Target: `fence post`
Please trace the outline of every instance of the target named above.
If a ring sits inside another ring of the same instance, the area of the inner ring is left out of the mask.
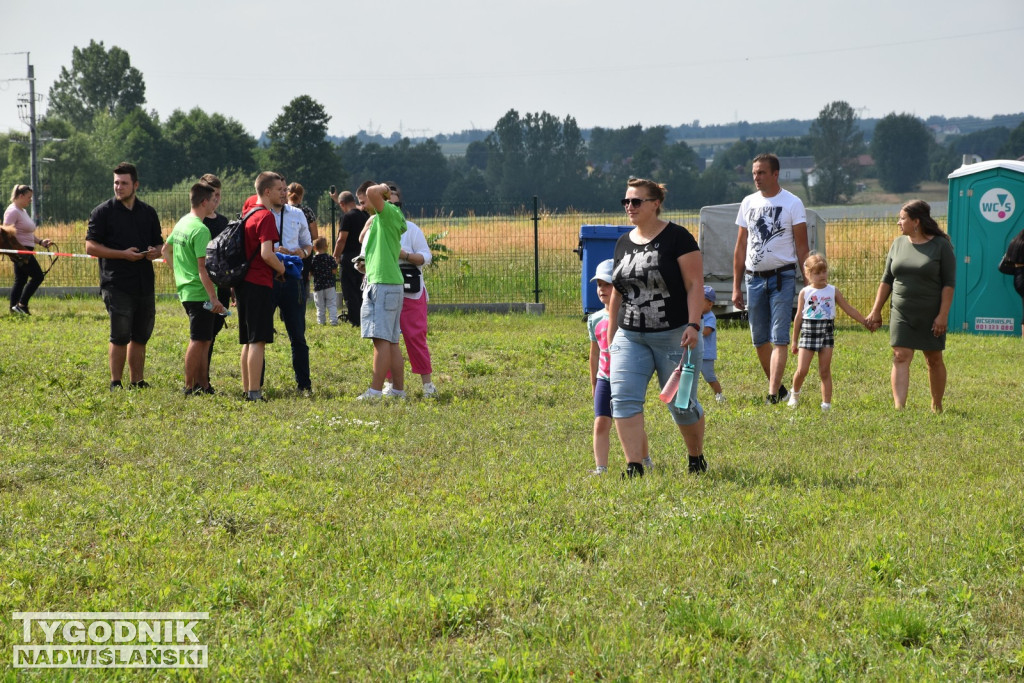
[[[533,212],[534,234],[534,254],[535,286],[534,290],[535,298],[535,303],[539,303],[539,295],[541,291],[539,285],[539,221],[538,196],[533,195]]]
[[[334,249],[337,237],[336,234],[336,216],[335,212],[336,206],[335,202],[332,197],[330,200],[331,226],[331,236],[332,234],[330,249],[329,253],[334,253]]]

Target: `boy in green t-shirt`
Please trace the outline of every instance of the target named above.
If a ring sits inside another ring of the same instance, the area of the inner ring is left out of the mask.
[[[214,393],[209,380],[209,350],[214,340],[216,316],[228,312],[216,296],[215,287],[209,276],[205,266],[206,247],[211,238],[209,230],[202,220],[212,215],[216,207],[214,200],[215,188],[200,181],[190,189],[191,211],[177,223],[163,247],[164,262],[172,264],[179,298],[190,320],[190,341],[185,354],[185,394]]]
[[[366,208],[371,215],[372,224],[365,236],[365,266],[366,278],[361,309],[361,337],[372,339],[374,345],[372,378],[370,387],[357,398],[361,400],[374,400],[381,397],[384,383],[389,370],[392,376],[394,397],[404,397],[404,364],[399,343],[400,331],[400,316],[404,299],[403,277],[398,263],[401,237],[406,230],[406,221],[400,209],[390,202],[390,190],[386,184],[373,185],[366,190]]]

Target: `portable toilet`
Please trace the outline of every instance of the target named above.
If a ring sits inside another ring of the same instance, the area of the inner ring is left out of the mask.
[[[579,237],[579,245],[575,252],[579,255],[582,262],[581,275],[581,293],[584,313],[589,314],[604,308],[597,295],[596,286],[591,280],[596,271],[597,265],[603,261],[614,257],[615,244],[621,235],[633,229],[634,225],[581,225]]]
[[[963,166],[949,175],[948,231],[956,256],[956,284],[949,322],[949,330],[988,334],[1020,334],[1022,319],[1022,300],[1013,287],[1013,278],[998,272],[997,267],[1010,241],[1024,226],[1024,211],[1018,208],[1024,197],[1024,161],[993,160]]]

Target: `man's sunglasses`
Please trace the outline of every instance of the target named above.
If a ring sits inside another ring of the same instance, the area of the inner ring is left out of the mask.
[[[631,206],[634,208],[638,208],[645,202],[654,201],[658,201],[653,198],[623,198],[621,201],[621,205],[624,207]]]

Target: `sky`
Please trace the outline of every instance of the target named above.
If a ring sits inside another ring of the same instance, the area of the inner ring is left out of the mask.
[[[145,79],[147,106],[165,120],[176,109],[200,109],[234,118],[257,137],[295,96],[310,95],[332,116],[328,129],[330,135],[349,136],[361,130],[418,137],[493,126],[509,109],[574,117],[581,128],[749,122],[814,118],[829,101],[846,100],[865,118],[907,112],[920,116],[987,116],[1024,112],[1024,80],[1018,67],[1024,35],[1024,3],[1020,0],[861,0],[851,3],[822,0],[613,1],[609,0],[392,0],[382,3],[246,0],[90,3],[79,0],[34,0],[4,8],[5,39],[0,46],[0,131],[28,129],[18,120],[18,96],[28,92],[25,51],[35,68],[38,112],[46,111],[48,91],[63,67],[71,66],[72,49],[96,40],[126,50]]]

